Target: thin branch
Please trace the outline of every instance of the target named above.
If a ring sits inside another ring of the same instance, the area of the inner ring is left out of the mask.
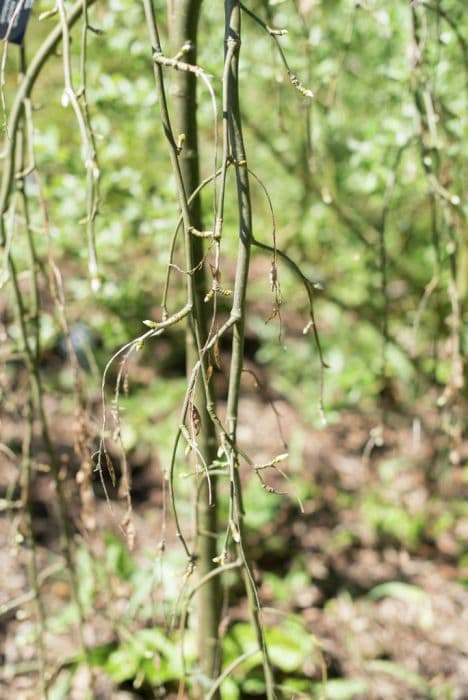
[[[275,29],[270,27],[259,17],[242,3],[240,3],[241,9],[266,31],[271,36],[277,47],[288,76],[290,82],[304,97],[311,98],[315,97],[311,89],[306,88],[295,74],[290,68],[285,54],[277,37],[287,34],[287,30],[281,29]]]
[[[206,700],[212,700],[216,691],[220,688],[222,684],[233,672],[237,668],[243,663],[257,653],[261,654],[261,649],[253,649],[249,651],[244,653],[238,657],[228,665],[220,676],[219,676],[211,687],[206,696]]]
[[[24,100],[30,95],[36,81],[45,63],[54,53],[62,38],[63,27],[60,23],[51,32],[35,54],[18,88],[10,113],[8,124],[8,132],[10,137],[7,143],[4,156],[5,162],[0,190],[0,245],[5,246],[4,214],[7,210],[13,182],[15,166],[14,159],[18,127],[22,113]],[[90,5],[96,0],[79,0],[72,8],[66,18],[66,23],[69,29],[74,25],[81,15],[85,1]]]

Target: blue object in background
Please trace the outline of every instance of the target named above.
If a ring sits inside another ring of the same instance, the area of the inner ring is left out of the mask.
[[[11,20],[15,17],[8,37],[8,41],[17,44],[21,44],[25,34],[28,20],[33,3],[33,0],[0,0],[0,38],[3,39],[7,36]]]
[[[99,340],[95,332],[87,325],[80,321],[76,321],[70,328],[70,333],[69,340],[70,340],[77,359],[81,367],[86,370],[90,369],[93,356],[93,352],[99,344]],[[59,342],[59,351],[62,356],[67,358],[69,356],[67,338],[62,337]]]

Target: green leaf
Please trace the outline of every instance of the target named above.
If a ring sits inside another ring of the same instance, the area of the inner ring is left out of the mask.
[[[137,675],[153,685],[179,679],[182,674],[179,646],[172,642],[170,638],[160,630],[156,628],[139,630],[133,634],[131,638],[110,654],[104,665],[105,671],[117,682],[134,679]]]
[[[272,664],[285,673],[301,670],[305,661],[310,658],[318,644],[316,638],[305,629],[299,617],[296,622],[288,620],[276,627],[265,629],[265,639]],[[229,657],[225,659],[228,664],[241,654],[257,649],[258,645],[251,625],[244,623],[238,623],[232,627],[226,641],[226,651],[229,651]],[[261,664],[260,655],[247,660],[243,666],[244,675],[249,665],[251,669]],[[229,644],[229,640],[235,643],[233,647]]]
[[[69,697],[74,673],[75,669],[71,670],[66,670],[61,672],[53,685],[48,688],[48,692],[47,694],[48,700],[67,700]]]
[[[240,696],[240,690],[239,686],[233,679],[228,677],[222,684],[221,689],[221,696],[222,700],[239,700]]]
[[[377,659],[366,663],[366,669],[372,672],[381,673],[386,673],[398,679],[403,681],[412,687],[422,691],[427,692],[430,687],[428,683],[419,675],[401,666],[390,661]]]
[[[106,664],[110,656],[116,649],[116,645],[111,643],[96,646],[88,650],[90,660],[92,665],[100,667]]]
[[[292,697],[296,700],[303,700],[304,698],[308,700],[312,697],[313,683],[308,679],[292,678],[288,678],[284,683],[279,686],[281,690],[285,693],[287,698]]]
[[[306,631],[302,626],[285,624],[275,628],[268,629],[265,633],[266,641],[272,664],[286,673],[294,672],[301,669],[306,659],[310,658],[313,653],[315,642],[315,638]]]
[[[78,623],[79,617],[77,608],[74,603],[69,603],[57,613],[52,616],[48,617],[46,624],[48,629],[56,634],[60,634],[66,631],[69,627]]]
[[[260,487],[260,485],[255,478],[249,481],[245,490],[245,502],[254,504],[256,506],[246,509],[245,522],[248,527],[254,530],[258,530],[274,520],[283,500],[283,497],[266,491]]]
[[[94,566],[94,561],[88,549],[84,547],[80,547],[77,552],[76,560],[78,583],[78,593],[81,605],[85,614],[92,610],[95,591]]]
[[[365,681],[358,679],[332,679],[324,683],[318,683],[313,685],[314,691],[313,700],[352,700],[357,696],[367,695],[368,691],[368,685]]]
[[[387,597],[399,600],[407,605],[417,613],[418,623],[424,628],[430,628],[433,624],[434,618],[431,601],[427,593],[419,587],[399,581],[393,581],[380,584],[372,589],[367,595],[374,600],[378,600]]]
[[[398,581],[391,581],[377,585],[366,594],[372,599],[377,600],[386,597],[391,597],[407,603],[419,605],[430,605],[430,599],[427,593],[422,589],[414,585]]]
[[[397,540],[406,544],[416,545],[420,540],[426,524],[426,516],[423,512],[409,513],[403,508],[384,501],[376,494],[371,493],[367,494],[362,505],[362,512],[365,519],[373,530],[389,535]]]
[[[111,653],[105,665],[105,670],[112,679],[119,683],[128,680],[135,678],[140,664],[141,657],[137,650],[127,645]]]
[[[265,691],[265,682],[263,678],[257,677],[259,678],[248,678],[242,683],[242,687],[243,693],[254,695],[264,695]]]
[[[149,567],[136,569],[131,577],[132,593],[127,605],[126,618],[134,620],[137,616],[141,619],[151,619],[154,614],[153,604],[148,604],[148,601],[151,601],[151,595],[155,585],[155,575],[153,570],[153,566]]]
[[[106,546],[106,567],[109,572],[114,574],[127,581],[136,568],[125,544],[112,533],[108,532],[104,534],[104,539]]]
[[[296,569],[289,572],[284,578],[272,573],[265,573],[264,578],[265,584],[271,587],[275,600],[286,603],[290,601],[293,594],[305,589],[310,583],[310,577],[306,571],[302,569]]]

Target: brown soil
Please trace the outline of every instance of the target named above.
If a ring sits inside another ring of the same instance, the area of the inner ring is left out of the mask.
[[[436,428],[437,416],[426,412],[420,433],[405,412],[388,414],[383,445],[371,447],[376,424],[375,416],[344,412],[339,422],[319,430],[303,424],[295,409],[282,398],[275,401],[275,411],[262,393],[254,389],[252,379],[246,378],[239,430],[240,441],[258,464],[285,450],[284,444],[299,439],[300,465],[289,473],[292,478],[315,483],[316,495],[304,501],[304,514],[299,511],[292,484],[270,469],[267,477],[270,487],[287,493],[274,520],[249,537],[263,604],[299,613],[312,634],[319,640],[330,678],[357,678],[367,681],[369,698],[380,700],[403,698],[468,698],[468,606],[467,573],[460,566],[468,541],[468,510],[453,510],[468,494],[468,485],[460,470],[446,468],[437,474],[436,466],[444,443]],[[33,609],[26,571],[28,554],[21,534],[25,527],[18,503],[18,454],[24,431],[19,408],[25,392],[25,377],[18,374],[13,381],[15,393],[2,418],[2,444],[10,447],[0,452],[0,491],[3,505],[0,522],[0,565],[2,576],[0,594],[3,670],[0,698],[19,700],[38,697],[36,672],[38,651],[33,639]],[[43,601],[48,617],[59,611],[71,597],[60,558],[54,491],[47,474],[37,473],[34,479],[32,504],[39,568],[56,567],[43,584]],[[162,491],[158,449],[151,447],[129,454],[134,477],[135,560],[140,561],[155,549],[161,538]],[[370,525],[362,510],[365,494],[378,492],[385,488],[385,500],[411,513],[423,513],[428,530],[406,543]],[[55,397],[47,399],[47,411],[65,471],[72,518],[80,523],[77,487],[72,477],[77,462],[73,452],[73,421],[62,403]],[[125,582],[115,580],[112,591],[112,616],[106,598],[98,599],[84,631],[89,644],[100,644],[114,640],[113,616],[125,608],[128,593]],[[112,507],[106,502],[96,476],[97,532],[82,534],[97,557],[105,554],[99,532],[110,528],[117,533],[126,508],[111,490]],[[285,577],[296,559],[300,557],[309,575],[308,584],[295,591],[287,603],[277,603],[264,576],[269,571]],[[45,637],[49,667],[59,669],[76,651],[78,641],[72,627],[59,633],[50,630]],[[376,585],[394,580],[419,587],[422,597],[403,601],[390,595],[375,598],[368,594]],[[137,689],[116,688],[102,676],[97,677],[98,697],[120,700],[140,696]],[[80,671],[76,676],[69,698],[82,698],[87,680]],[[230,621],[246,618],[245,604],[241,598],[235,602]],[[398,459],[402,464],[389,479],[382,477],[382,468]],[[171,521],[165,535],[167,549],[178,547]],[[40,440],[35,436],[37,465],[48,462]],[[446,512],[455,513],[442,528],[430,526]],[[320,665],[312,661],[306,673],[320,681]],[[428,686],[422,689],[404,670],[420,676]],[[279,534],[279,546],[271,551],[266,543]],[[244,464],[243,479],[254,478]]]

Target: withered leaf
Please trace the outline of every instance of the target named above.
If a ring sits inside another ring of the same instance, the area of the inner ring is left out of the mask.
[[[214,342],[213,351],[213,357],[215,364],[218,369],[222,369],[221,364],[221,357],[220,352],[219,341],[217,338],[215,344]]]
[[[115,488],[116,483],[116,479],[115,470],[111,459],[106,449],[105,454],[107,469],[111,479],[112,484]]]
[[[201,426],[201,418],[198,410],[194,404],[191,404],[191,424],[196,437],[200,432]]]

